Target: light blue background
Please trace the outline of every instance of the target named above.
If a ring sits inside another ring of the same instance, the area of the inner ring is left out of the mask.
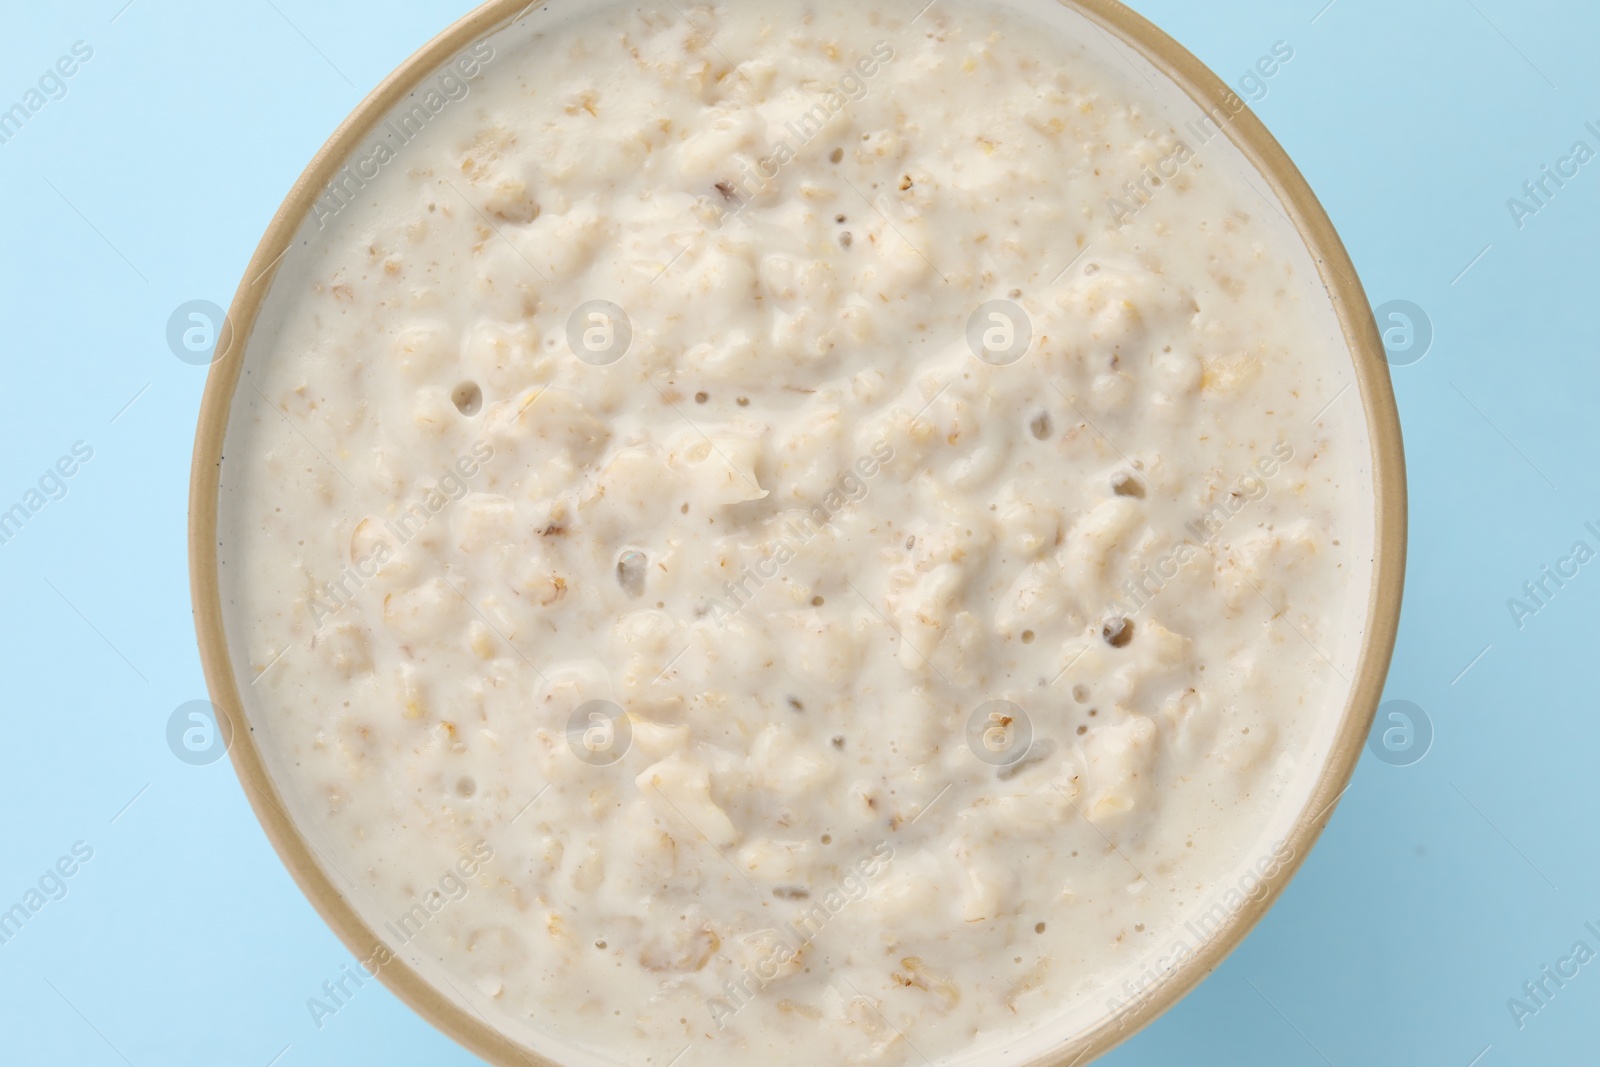
[[[1600,564],[1590,565],[1519,631],[1505,602],[1600,518],[1595,235],[1600,234],[1600,161],[1592,163],[1519,232],[1505,202],[1600,118],[1600,12],[1592,4],[1488,0],[1233,0],[1225,6],[1145,0],[1135,5],[1232,82],[1280,39],[1296,50],[1256,109],[1300,165],[1343,235],[1374,303],[1409,298],[1428,311],[1437,335],[1425,360],[1394,370],[1409,459],[1411,532],[1405,611],[1387,695],[1423,706],[1436,729],[1431,753],[1411,767],[1364,759],[1322,842],[1266,921],[1202,988],[1104,1063],[1254,1065],[1538,1065],[1595,1062],[1600,962],[1591,963],[1519,1031],[1505,1001],[1567,951],[1600,916],[1595,634]],[[0,41],[0,99],[9,104],[78,39],[95,55],[0,154],[0,398],[0,509],[10,505],[80,438],[95,456],[0,554],[4,732],[0,747],[0,902],[8,906],[80,838],[95,856],[0,954],[0,1060],[8,1064],[163,1065],[463,1064],[475,1062],[374,983],[318,1032],[304,1002],[350,958],[293,886],[251,814],[228,762],[188,767],[164,743],[168,714],[205,693],[191,628],[184,538],[189,455],[204,371],[176,360],[163,339],[169,313],[194,297],[226,305],[269,218],[305,163],[360,96],[431,35],[468,10],[469,0],[100,0],[26,5],[10,0]]]

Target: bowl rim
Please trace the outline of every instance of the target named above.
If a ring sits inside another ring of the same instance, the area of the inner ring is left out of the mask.
[[[1142,57],[1209,114],[1226,107],[1232,119],[1217,125],[1269,186],[1315,262],[1350,353],[1370,440],[1375,532],[1364,640],[1344,711],[1310,796],[1283,841],[1292,854],[1278,866],[1261,896],[1248,899],[1200,949],[1163,975],[1130,1006],[1028,1062],[1023,1067],[1076,1067],[1108,1051],[1162,1014],[1219,966],[1275,902],[1317,840],[1349,784],[1377,711],[1397,635],[1405,567],[1407,500],[1400,422],[1381,338],[1353,263],[1325,211],[1297,167],[1251,109],[1219,76],[1154,24],[1117,0],[1057,0]],[[500,1032],[463,997],[453,1001],[386,945],[338,887],[288,813],[254,737],[228,651],[219,585],[217,526],[223,444],[247,346],[276,269],[314,205],[355,150],[399,101],[462,50],[548,3],[519,0],[488,0],[421,47],[378,84],[337,127],[293,185],[267,227],[231,302],[201,401],[191,469],[188,539],[192,603],[202,666],[221,732],[247,799],[281,861],[321,917],[359,961],[386,956],[375,976],[426,1021],[473,1053],[497,1067],[563,1067]]]

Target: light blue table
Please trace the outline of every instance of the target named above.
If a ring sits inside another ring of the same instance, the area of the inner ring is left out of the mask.
[[[1412,527],[1406,609],[1387,698],[1413,701],[1432,723],[1431,751],[1410,766],[1365,757],[1322,842],[1272,913],[1219,972],[1167,1016],[1107,1059],[1107,1064],[1563,1066],[1600,1059],[1600,962],[1591,962],[1518,1021],[1506,1003],[1583,941],[1600,952],[1600,891],[1596,609],[1600,562],[1585,566],[1536,606],[1521,590],[1600,527],[1596,236],[1600,236],[1600,160],[1588,163],[1520,224],[1507,202],[1582,139],[1600,150],[1600,82],[1593,56],[1600,10],[1573,2],[1236,0],[1225,6],[1146,0],[1136,5],[1233,82],[1280,40],[1295,51],[1255,107],[1299,163],[1343,234],[1375,305],[1406,299],[1424,308],[1435,334],[1425,358],[1395,370],[1410,469]],[[164,339],[169,314],[191,298],[226,304],[260,233],[298,171],[360,96],[418,45],[469,7],[465,0],[134,0],[9,5],[0,42],[0,107],[21,96],[80,41],[89,52],[0,151],[0,398],[0,510],[19,500],[78,445],[44,506],[0,548],[4,741],[0,745],[0,908],[43,881],[54,895],[0,951],[0,1063],[165,1065],[462,1064],[474,1062],[373,983],[318,1031],[304,1003],[349,957],[292,885],[250,813],[227,761],[192,767],[172,757],[164,733],[174,708],[204,693],[190,622],[185,556],[188,459],[204,371],[175,359]]]

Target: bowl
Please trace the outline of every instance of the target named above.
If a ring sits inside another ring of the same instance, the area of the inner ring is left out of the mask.
[[[1184,959],[1149,970],[1128,996],[1112,996],[1100,1018],[1064,1035],[1047,1034],[1010,1061],[1033,1067],[1070,1067],[1101,1054],[1157,1017],[1221,964],[1277,898],[1324,828],[1348,783],[1371,726],[1395,641],[1402,590],[1406,528],[1404,465],[1398,419],[1382,343],[1356,272],[1328,217],[1294,164],[1241,98],[1201,62],[1144,18],[1114,0],[1034,0],[1058,17],[1079,20],[1102,38],[1107,49],[1178,106],[1213,118],[1237,162],[1266,187],[1263,197],[1296,231],[1318,273],[1349,354],[1370,445],[1370,479],[1374,491],[1371,577],[1360,653],[1344,707],[1283,839],[1283,853],[1272,874]],[[552,1061],[503,1034],[461,996],[452,996],[406,960],[392,953],[290,815],[263,755],[229,648],[219,583],[219,495],[225,435],[263,303],[303,223],[330,209],[326,192],[408,94],[471,46],[526,18],[533,7],[520,0],[491,0],[425,45],[379,85],[336,130],[296,182],[264,234],[228,311],[202,400],[192,466],[189,536],[192,595],[200,653],[219,725],[247,797],[270,841],[308,899],[358,960],[377,960],[377,977],[423,1018],[491,1064],[552,1066]],[[576,10],[577,0],[556,0],[540,9]]]

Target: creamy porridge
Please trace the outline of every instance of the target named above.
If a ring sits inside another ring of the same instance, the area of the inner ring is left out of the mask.
[[[1355,671],[1371,574],[1372,482],[1351,364],[1311,258],[1210,121],[1188,113],[1076,21],[966,0],[892,6],[771,0],[677,9],[672,4],[536,11],[429,77],[322,196],[281,268],[250,344],[222,464],[221,588],[240,687],[284,800],[331,876],[394,953],[528,1049],[581,1062],[712,1064],[907,1063],[1044,1049],[1134,1004],[1295,859],[1280,839],[1305,800]],[[325,1027],[363,977],[349,970],[306,1008]]]

